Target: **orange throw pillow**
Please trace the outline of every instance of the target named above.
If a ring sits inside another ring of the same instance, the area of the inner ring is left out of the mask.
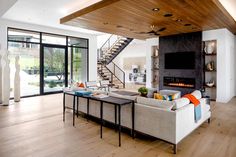
[[[195,107],[199,105],[200,103],[200,102],[196,97],[191,94],[187,94],[182,97],[184,97],[189,99],[191,103],[192,102],[193,103]]]
[[[80,83],[79,87],[84,88],[85,88],[85,85],[82,83]]]

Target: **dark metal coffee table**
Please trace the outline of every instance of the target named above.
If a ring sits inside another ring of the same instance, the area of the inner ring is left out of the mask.
[[[87,115],[89,115],[89,100],[93,100],[101,102],[100,103],[100,115],[101,125],[100,136],[102,139],[103,135],[103,125],[104,121],[103,116],[103,104],[106,103],[112,105],[114,105],[115,109],[115,123],[116,129],[118,126],[119,136],[119,146],[121,146],[121,108],[122,106],[131,104],[132,106],[131,114],[132,116],[132,127],[131,134],[134,139],[134,134],[135,128],[134,130],[135,124],[134,125],[135,111],[135,107],[134,102],[135,101],[126,99],[113,97],[110,96],[105,98],[97,98],[93,96],[78,96],[73,93],[75,92],[64,92],[63,95],[63,121],[65,121],[65,108],[66,110],[65,101],[65,94],[73,96],[73,125],[74,127],[75,111],[75,99],[77,96],[77,117],[78,115],[78,110],[79,100],[78,102],[79,97],[87,98]],[[117,122],[117,106],[118,108],[118,125]]]

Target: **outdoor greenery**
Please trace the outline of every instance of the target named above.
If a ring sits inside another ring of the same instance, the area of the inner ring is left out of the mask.
[[[44,54],[44,62],[45,66],[44,67],[46,76],[47,75],[49,74],[47,73],[52,73],[52,75],[54,75],[59,79],[57,80],[61,80],[63,77],[64,76],[65,56],[64,52],[59,50],[59,49],[54,50],[53,48],[50,48],[46,49],[46,50]]]

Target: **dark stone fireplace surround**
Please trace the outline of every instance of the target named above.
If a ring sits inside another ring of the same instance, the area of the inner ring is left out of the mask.
[[[202,32],[197,32],[193,33],[189,33],[170,36],[160,37],[159,40],[159,55],[160,59],[159,64],[159,73],[160,77],[159,88],[162,89],[172,89],[181,91],[182,95],[189,93],[195,90],[196,89],[200,89],[202,88],[203,80],[203,65],[202,44]],[[174,52],[195,52],[196,55],[195,60],[195,69],[165,69],[164,64],[165,66],[165,58],[164,58],[166,53],[172,53]],[[192,84],[193,82],[195,83],[194,87],[184,87],[182,86],[178,87],[172,84],[170,85],[166,84],[167,80],[172,80],[172,81],[176,80],[180,81],[180,80],[184,81],[184,78],[186,78],[186,82],[188,82],[188,80],[192,80]]]

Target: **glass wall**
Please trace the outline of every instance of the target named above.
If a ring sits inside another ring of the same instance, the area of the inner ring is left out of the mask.
[[[21,80],[20,82],[21,92],[21,96],[36,95],[38,95],[40,91],[40,75],[39,71],[40,45],[40,33],[30,32],[32,31],[17,30],[9,29],[8,32],[8,49],[10,52],[9,56],[10,60],[10,78],[11,92],[10,94],[12,98],[13,96],[14,85],[15,65],[15,58],[18,54],[20,57],[20,76]]]
[[[73,47],[69,47],[68,52],[69,56],[69,61],[70,73],[69,78],[77,82],[85,82],[87,79],[87,69],[85,68],[87,64],[87,52],[88,50],[83,48]]]
[[[38,95],[43,94],[47,92],[55,92],[62,91],[69,79],[76,81],[83,82],[87,81],[88,67],[88,39],[78,38],[39,32],[33,31],[24,30],[12,28],[8,28],[8,46],[10,62],[11,74],[10,72],[11,82],[11,97],[14,97],[13,93],[14,89],[15,61],[15,58],[18,54],[20,57],[20,63],[21,69],[20,73],[21,81],[20,80],[21,88],[21,96],[25,96]]]

